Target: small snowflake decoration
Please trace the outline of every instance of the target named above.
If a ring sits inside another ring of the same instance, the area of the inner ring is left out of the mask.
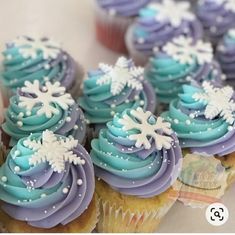
[[[62,109],[67,110],[70,106],[74,104],[74,101],[69,93],[65,93],[65,88],[61,86],[59,82],[55,82],[54,84],[49,83],[51,82],[46,82],[45,86],[40,89],[40,85],[38,80],[36,80],[32,83],[28,81],[25,82],[25,87],[24,87],[20,90],[25,93],[32,94],[33,96],[28,97],[20,95],[19,98],[19,107],[25,108],[28,112],[31,112],[33,108],[34,107],[39,104],[41,104],[41,105],[37,112],[38,115],[45,114],[47,118],[51,118],[53,114],[58,114],[59,112],[54,105],[55,104],[59,105]]]
[[[233,11],[231,12],[235,13],[235,1],[233,0],[225,0],[224,2],[224,6],[227,11]]]
[[[185,1],[181,2],[177,2],[172,0],[163,0],[162,2],[158,3],[156,2],[149,4],[149,8],[154,10],[158,13],[156,17],[156,20],[161,22],[164,21],[169,21],[172,26],[176,28],[178,28],[181,24],[183,20],[186,20],[191,21],[195,19],[195,16],[189,11],[190,7],[190,5],[189,3]]]
[[[114,67],[105,64],[101,64],[99,65],[99,69],[105,73],[102,77],[97,80],[97,85],[110,84],[111,84],[111,92],[114,96],[119,94],[126,86],[137,90],[142,90],[143,88],[142,82],[143,78],[143,73],[144,69],[141,67],[136,67],[131,64],[132,61],[127,59],[124,57],[120,57],[117,61]]]
[[[170,56],[176,60],[183,64],[192,64],[196,58],[198,65],[202,65],[206,63],[211,63],[213,59],[213,49],[210,43],[206,43],[200,40],[198,41],[194,44],[192,39],[190,38],[184,37],[182,36],[177,38],[173,39],[173,41],[168,43],[163,47],[163,51]]]
[[[72,138],[59,138],[52,132],[47,130],[42,133],[42,139],[37,141],[38,140],[34,140],[26,139],[24,142],[25,147],[32,149],[35,152],[29,160],[29,164],[35,166],[41,163],[48,162],[52,168],[54,172],[61,173],[65,170],[65,162],[73,163],[75,165],[85,165],[85,160],[81,158],[74,154],[72,150],[78,145],[78,141]]]
[[[152,114],[151,112],[147,111],[146,112],[141,108],[140,107],[135,110],[131,110],[130,113],[133,117],[130,116],[126,114],[119,121],[120,124],[123,125],[123,131],[127,131],[135,129],[139,130],[140,133],[136,134],[132,134],[127,137],[131,140],[132,140],[136,141],[135,146],[138,148],[142,146],[146,149],[150,149],[151,148],[151,144],[149,140],[149,137],[153,138],[155,142],[156,148],[159,150],[163,149],[161,148],[169,149],[171,148],[171,144],[173,140],[170,136],[165,136],[167,135],[171,135],[173,132],[171,128],[170,127],[170,123],[166,122],[160,117],[159,116],[156,120],[155,118]],[[139,121],[135,121],[134,119],[138,120]]]
[[[203,92],[195,93],[192,98],[196,100],[194,101],[199,101],[205,103],[206,105],[205,113],[205,117],[208,119],[212,119],[217,117],[218,115],[223,118],[226,122],[232,125],[233,124],[235,119],[234,118],[235,104],[233,99],[233,95],[234,91],[233,91],[232,87],[227,86],[222,88],[218,88],[214,87],[210,83],[205,81],[202,85],[203,89]]]
[[[30,39],[26,37],[20,37],[13,41],[13,43],[14,45],[20,47],[19,52],[25,59],[30,58],[35,59],[37,56],[37,52],[41,51],[43,56],[43,59],[50,59],[48,58],[56,59],[61,52],[60,45],[55,42],[50,40],[40,39]]]

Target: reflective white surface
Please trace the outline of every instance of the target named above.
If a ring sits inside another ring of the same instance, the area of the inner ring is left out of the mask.
[[[92,4],[92,0],[0,0],[0,49],[3,50],[5,42],[13,39],[19,35],[46,36],[51,37],[58,41],[62,42],[64,48],[78,61],[87,69],[95,68],[99,62],[104,62],[113,63],[117,59],[118,55],[106,49],[97,43],[95,39],[94,30]],[[226,194],[222,202],[228,207],[230,215],[228,222],[224,225],[220,227],[214,227],[206,222],[205,215],[205,210],[189,208],[177,202],[161,223],[160,228],[158,232],[235,232],[235,184]]]

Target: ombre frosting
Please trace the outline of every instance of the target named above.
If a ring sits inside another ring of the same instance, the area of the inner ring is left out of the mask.
[[[169,111],[165,113],[161,116],[171,123],[172,128],[177,134],[182,148],[190,148],[192,152],[208,155],[217,155],[222,156],[234,152],[235,148],[234,141],[235,141],[234,114],[235,109],[234,100],[234,92],[232,88],[228,86],[224,87],[219,86],[215,86],[211,83],[205,82],[201,86],[183,85],[183,93],[179,95],[179,98],[174,100],[170,103]]]
[[[1,208],[10,216],[15,219],[27,222],[30,226],[42,228],[51,228],[60,224],[65,225],[79,217],[86,209],[90,203],[94,192],[94,172],[92,162],[89,155],[84,148],[73,139],[55,135],[52,132],[46,131],[42,134],[34,134],[29,137],[21,139],[9,154],[6,161],[0,168],[0,192]]]
[[[161,47],[171,40],[175,37],[182,35],[191,37],[195,41],[202,37],[202,28],[200,22],[196,18],[194,14],[190,10],[190,3],[170,0],[164,0],[158,2],[154,1],[150,2],[145,8],[140,11],[139,16],[137,20],[133,25],[132,29],[132,39],[135,49],[145,55],[149,56],[153,54],[155,48]]]
[[[88,77],[84,82],[83,95],[79,100],[80,105],[83,110],[88,123],[95,124],[104,124],[112,119],[115,113],[119,113],[126,109],[141,106],[146,110],[153,112],[156,106],[156,103],[154,91],[150,83],[143,78],[143,68],[139,67],[135,67],[133,61],[120,56],[114,67],[104,64],[100,64],[99,69],[89,72]]]
[[[72,98],[70,94],[65,93],[65,88],[60,86],[58,83],[52,84],[48,81],[43,88],[36,79],[34,83],[26,82],[24,87],[14,96],[10,100],[10,104],[5,114],[5,121],[2,126],[2,128],[11,138],[10,145],[14,147],[18,140],[29,135],[29,134],[42,132],[47,129],[53,131],[54,133],[66,136],[72,136],[80,142],[78,143],[84,143],[86,132],[86,127],[85,118],[82,111]]]
[[[11,89],[14,93],[17,88],[23,87],[25,81],[32,81],[36,79],[40,81],[41,84],[45,84],[46,80],[47,81],[55,82],[56,81],[60,82],[62,86],[66,87],[66,91],[71,90],[75,83],[76,69],[76,64],[75,62],[68,53],[61,49],[59,44],[51,40],[45,38],[43,39],[35,39],[28,37],[20,37],[12,42],[6,45],[6,49],[3,53],[4,58],[3,63],[4,69],[2,75],[3,82],[6,87]]]
[[[136,16],[141,8],[142,8],[151,0],[97,0],[98,5],[107,11],[112,15],[118,15],[128,17]]]
[[[226,82],[235,87],[235,29],[232,29],[225,35],[223,39],[218,46],[217,51],[217,58],[221,66],[221,68],[223,72],[226,76]]]
[[[176,136],[170,128],[170,124],[166,122],[161,118],[154,117],[150,111],[145,112],[141,107],[134,110],[127,110],[120,114],[115,115],[112,121],[107,123],[107,128],[100,131],[99,138],[92,141],[92,146],[91,157],[95,166],[95,171],[96,175],[107,183],[113,188],[123,194],[137,196],[143,198],[149,198],[160,194],[169,188],[173,184],[177,177],[181,166],[181,159],[182,155],[178,140]]]
[[[207,33],[209,38],[213,43],[213,44],[217,44],[218,42],[223,36],[227,31],[235,25],[235,4],[234,0],[199,0],[198,3],[197,15],[200,20],[201,21],[206,33]]]
[[[162,103],[170,103],[173,99],[177,98],[179,93],[182,92],[182,85],[190,83],[191,81],[195,81],[201,83],[206,80],[215,82],[219,84],[222,82],[221,78],[223,78],[219,64],[214,60],[213,55],[213,50],[211,45],[200,40],[196,42],[193,42],[192,38],[189,38],[181,36],[174,39],[156,52],[154,56],[150,59],[145,72],[145,76],[151,83],[155,90],[156,95]]]

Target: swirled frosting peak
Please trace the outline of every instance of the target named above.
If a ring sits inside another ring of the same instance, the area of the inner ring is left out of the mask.
[[[66,52],[62,50],[59,44],[51,40],[45,38],[39,39],[35,39],[28,37],[19,37],[11,43],[8,43],[6,49],[3,53],[4,58],[3,62],[4,70],[2,74],[3,82],[6,87],[11,89],[15,92],[17,88],[24,86],[24,81],[30,81],[39,80],[41,84],[45,84],[46,81],[50,81],[53,82],[58,81],[65,87],[67,91],[71,89],[75,83],[76,66],[75,62]]]
[[[114,66],[110,66],[105,64],[100,64],[99,69],[88,73],[88,78],[84,81],[83,96],[79,99],[79,103],[82,108],[89,123],[98,124],[103,124],[111,120],[116,113],[119,113],[128,108],[134,108],[141,106],[145,109],[153,112],[155,109],[156,103],[154,91],[151,85],[143,77],[143,67],[136,67],[131,59],[127,59],[124,57],[120,57]]]
[[[71,95],[65,92],[65,88],[61,86],[59,82],[54,83],[46,82],[45,86],[41,86],[37,79],[33,83],[26,81],[24,86],[18,93],[10,99],[10,104],[5,115],[5,122],[2,126],[3,129],[11,138],[10,146],[14,146],[18,140],[29,135],[29,134],[41,132],[48,129],[58,134],[67,136],[71,135],[81,143],[84,142],[86,130],[86,125],[84,116],[82,111],[72,98]]]
[[[179,99],[173,100],[170,105],[169,111],[162,115],[165,119],[171,123],[173,129],[179,138],[181,146],[184,148],[190,148],[194,152],[209,155],[218,155],[222,156],[235,151],[235,147],[234,143],[235,139],[235,109],[234,92],[232,88],[228,86],[224,87],[214,85],[209,82],[204,82],[201,87],[197,86],[187,85],[183,85],[183,93],[179,95]]]
[[[228,30],[234,26],[235,16],[235,1],[233,0],[199,0],[198,3],[197,15],[200,20],[201,21],[206,33],[208,34],[210,40],[213,44],[217,44],[218,42]]]
[[[121,114],[116,114],[111,122],[107,122],[107,128],[100,131],[99,138],[92,141],[92,148],[91,155],[95,168],[96,175],[107,183],[113,188],[124,194],[146,198],[155,196],[163,192],[170,187],[177,177],[181,166],[181,158],[182,156],[178,140],[170,127],[170,123],[166,122],[160,117],[156,117],[150,112],[139,107],[136,109],[126,110]]]
[[[46,131],[41,134],[34,134],[20,140],[14,148],[10,152],[5,163],[0,167],[0,197],[2,209],[8,214],[15,219],[23,221],[34,227],[45,228],[51,228],[60,224],[65,225],[77,218],[84,212],[90,203],[94,192],[94,172],[92,162],[89,155],[83,147],[79,145],[77,140],[56,135],[50,131]]]
[[[200,83],[206,80],[210,81],[214,81],[220,84],[223,78],[219,64],[214,60],[213,49],[210,43],[203,42],[202,40],[198,40],[197,42],[193,42],[193,38],[181,36],[176,38],[175,38],[157,51],[154,57],[151,58],[145,72],[145,77],[150,81],[154,88],[156,94],[161,102],[165,103],[169,103],[173,99],[177,98],[179,93],[182,92],[182,85],[190,83],[192,81],[196,81]]]
[[[152,55],[155,49],[164,45],[175,37],[182,35],[191,37],[195,41],[202,37],[202,27],[200,23],[196,18],[194,14],[190,10],[190,3],[183,1],[164,0],[162,1],[155,1],[151,2],[144,8],[140,12],[139,17],[133,25],[132,39],[136,50],[148,56]]]

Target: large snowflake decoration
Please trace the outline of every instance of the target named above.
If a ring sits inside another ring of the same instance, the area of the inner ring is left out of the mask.
[[[120,57],[117,61],[114,67],[104,64],[100,64],[99,67],[104,73],[102,77],[97,80],[97,85],[110,84],[111,84],[111,92],[114,96],[118,94],[127,86],[134,89],[138,90],[142,90],[143,86],[141,80],[143,80],[143,68],[141,67],[136,67],[131,64],[132,61],[129,60],[124,57]]]
[[[135,134],[130,134],[128,139],[136,141],[135,146],[138,148],[142,146],[146,149],[150,149],[151,148],[150,137],[154,139],[156,147],[159,150],[163,149],[161,148],[169,149],[171,148],[171,144],[173,140],[170,136],[165,136],[167,135],[171,135],[173,131],[170,127],[170,123],[164,121],[161,117],[155,118],[152,114],[151,112],[147,111],[146,112],[141,108],[140,107],[135,110],[131,110],[130,113],[132,116],[125,114],[119,121],[120,124],[123,125],[123,130],[127,131],[135,129],[136,131],[136,129],[141,133]]]
[[[158,15],[157,13],[156,20],[159,21],[169,21],[172,26],[177,28],[178,27],[180,26],[183,20],[187,20],[191,21],[195,19],[195,16],[189,11],[190,7],[190,5],[189,3],[185,1],[181,2],[177,2],[172,0],[163,0],[162,2],[158,3],[159,2],[154,2],[150,4],[149,3],[149,8],[154,10],[157,11]]]
[[[47,130],[42,133],[42,140],[36,140],[26,139],[24,142],[25,147],[32,149],[35,152],[29,160],[29,164],[35,166],[39,164],[47,161],[52,168],[54,172],[60,173],[64,171],[66,162],[72,163],[75,165],[81,165],[85,164],[85,160],[73,153],[73,149],[78,145],[78,141],[72,138],[60,138],[56,136],[53,132]]]
[[[74,104],[74,101],[69,93],[65,93],[65,88],[61,86],[59,82],[55,82],[54,84],[49,83],[51,82],[46,82],[45,86],[41,88],[38,80],[36,80],[32,83],[28,81],[25,82],[25,87],[22,88],[21,91],[28,94],[31,94],[31,96],[26,96],[20,95],[19,98],[19,107],[24,107],[27,111],[31,112],[33,108],[34,107],[39,104],[41,104],[37,112],[38,115],[45,114],[47,118],[49,118],[54,114],[58,114],[58,109],[56,108],[54,104],[55,104],[59,105],[62,109],[67,110],[70,106]]]
[[[43,39],[30,39],[26,37],[20,37],[13,41],[13,43],[14,45],[20,47],[19,52],[24,58],[30,58],[35,59],[37,56],[38,51],[42,52],[43,58],[43,59],[47,59],[51,58],[54,59],[58,57],[58,56],[61,52],[60,45],[57,43],[51,40]]]
[[[203,92],[199,92],[194,94],[193,97],[196,101],[200,101],[206,104],[205,115],[206,119],[212,119],[218,116],[218,115],[224,119],[227,123],[232,124],[233,124],[235,119],[234,118],[235,104],[233,98],[234,91],[233,91],[232,87],[227,86],[222,88],[218,88],[214,87],[210,83],[205,81],[202,85],[204,91]]]
[[[183,64],[192,64],[196,58],[198,64],[202,65],[203,64],[207,63],[211,63],[213,59],[213,49],[210,43],[206,43],[200,40],[195,43],[194,44],[192,38],[189,38],[182,36],[177,38],[173,39],[173,41],[168,43],[163,47],[163,51],[176,60]]]

